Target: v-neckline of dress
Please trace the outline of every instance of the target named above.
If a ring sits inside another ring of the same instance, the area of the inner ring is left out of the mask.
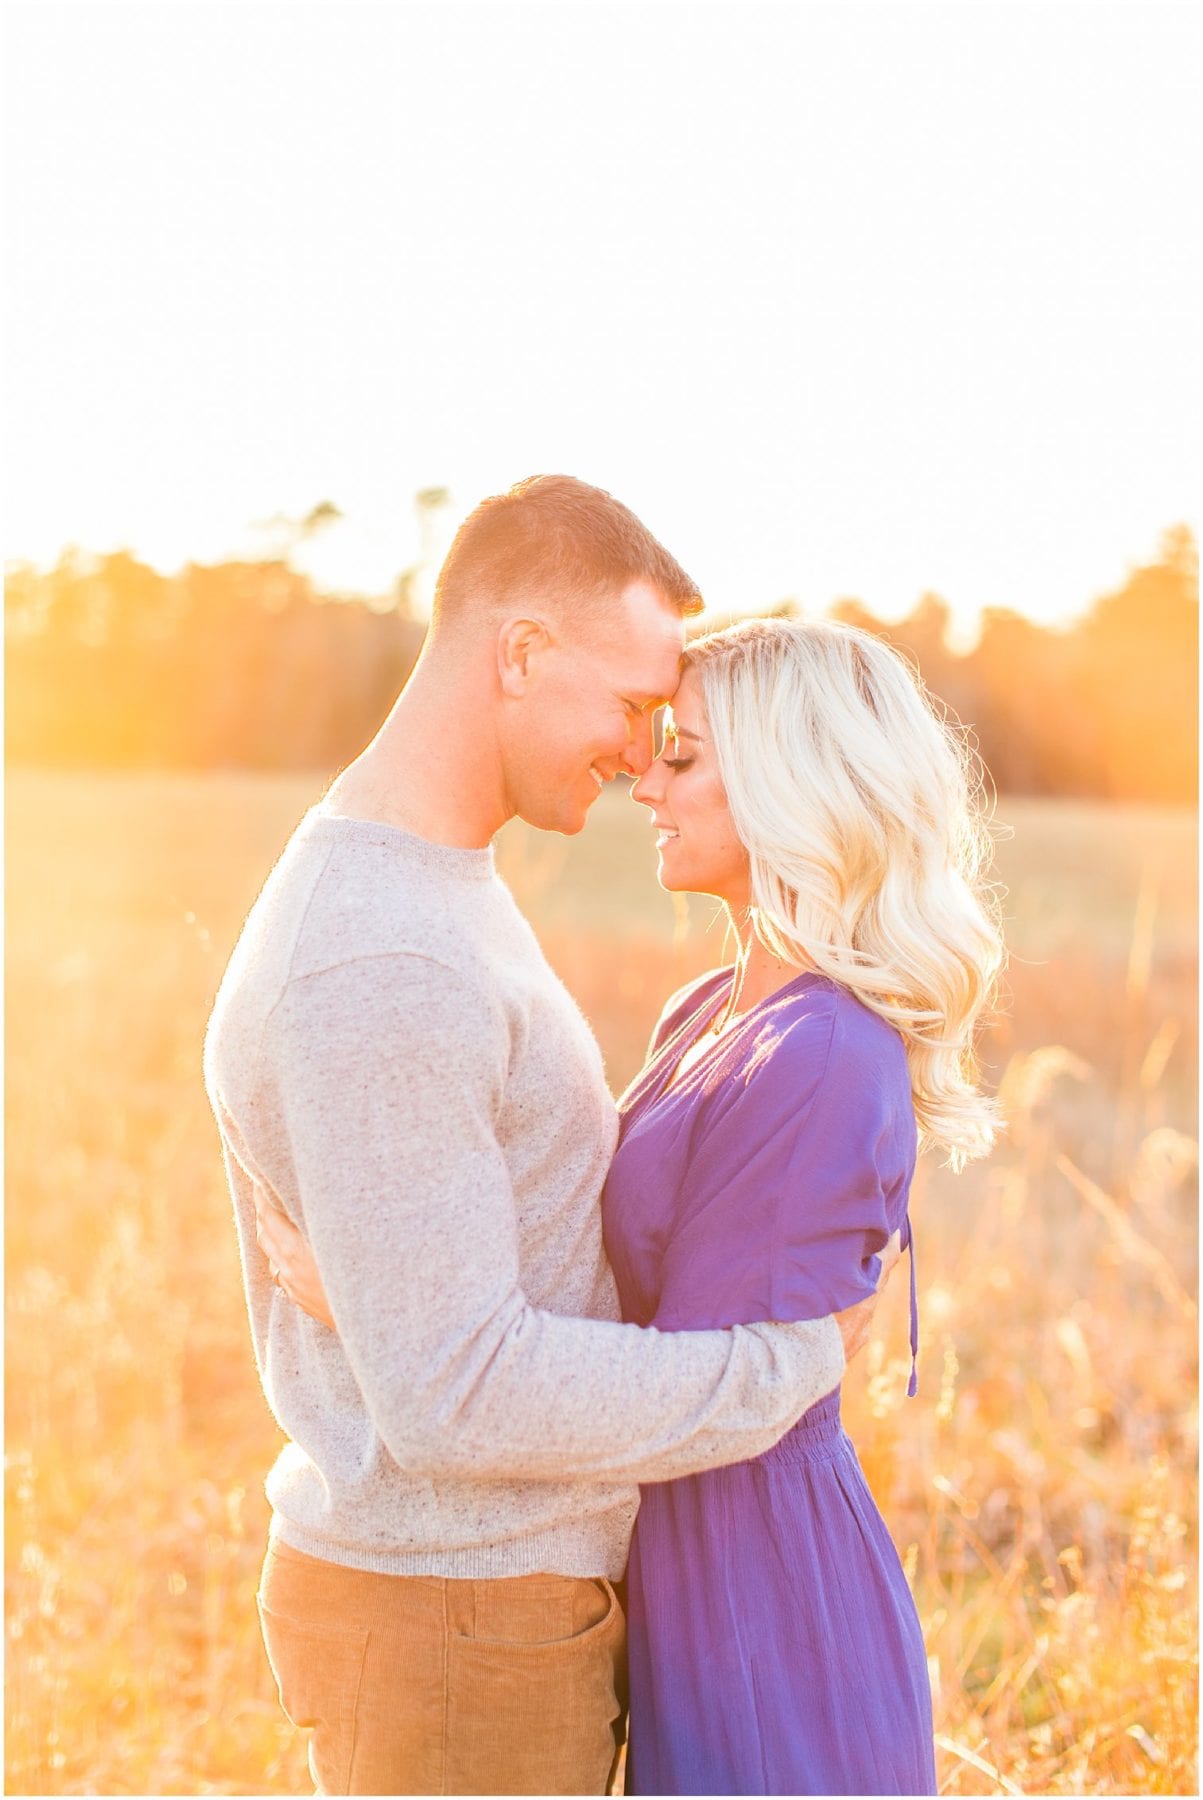
[[[717,1014],[729,998],[736,971],[732,965],[729,981],[723,982],[704,1010],[702,1023],[686,1038],[698,1015],[691,1014],[662,1048],[655,1060],[667,1059],[649,1084],[646,1100],[653,1102],[682,1089],[694,1072],[706,1064],[712,1052],[731,1038],[763,1008],[803,981],[820,978],[818,972],[812,969],[803,970],[736,1016],[728,1030],[715,1034],[712,1041],[684,1070],[680,1069],[681,1061],[709,1030]]]

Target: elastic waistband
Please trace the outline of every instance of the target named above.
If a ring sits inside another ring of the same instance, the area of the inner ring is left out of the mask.
[[[838,1392],[817,1403],[782,1439],[759,1459],[764,1462],[785,1461],[827,1461],[851,1444],[842,1425]]]

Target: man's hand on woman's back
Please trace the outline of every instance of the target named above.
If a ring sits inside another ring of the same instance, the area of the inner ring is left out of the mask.
[[[834,1315],[842,1336],[846,1363],[851,1363],[853,1357],[863,1349],[869,1338],[873,1318],[879,1297],[901,1256],[901,1233],[895,1231],[881,1253],[881,1269],[876,1292],[848,1309]]]

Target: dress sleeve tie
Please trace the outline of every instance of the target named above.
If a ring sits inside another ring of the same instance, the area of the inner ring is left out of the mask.
[[[910,1279],[910,1345],[912,1360],[907,1390],[908,1397],[915,1397],[917,1390],[918,1318],[916,1271],[913,1227],[908,1214],[904,1223],[903,1247],[909,1251]]]

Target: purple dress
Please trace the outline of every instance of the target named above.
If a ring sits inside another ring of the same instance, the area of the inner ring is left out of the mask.
[[[931,1703],[923,1635],[900,1562],[840,1421],[838,1391],[818,1402],[772,1450],[741,1464],[643,1488],[629,1567],[630,1736],[627,1791],[638,1794],[935,1794]],[[835,982],[804,973],[754,1008],[669,1086],[681,1054],[714,1019],[730,991],[730,969],[709,974],[674,998],[656,1030],[648,1063],[621,1100],[622,1134],[603,1197],[605,1233],[626,1319],[671,1330],[808,1319],[846,1308],[875,1289],[879,1250],[896,1228],[908,1239],[907,1204],[917,1145],[908,1071],[900,1036]],[[912,1351],[916,1333],[912,1255]]]

